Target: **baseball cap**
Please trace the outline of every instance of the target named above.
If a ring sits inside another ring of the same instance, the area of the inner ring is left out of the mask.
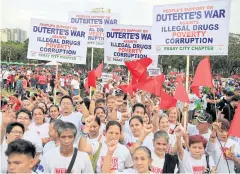
[[[123,96],[124,94],[122,90],[118,89],[115,91],[115,96]]]
[[[230,97],[235,95],[234,92],[230,91],[229,91],[225,94]]]
[[[207,111],[200,111],[196,113],[196,117],[197,115],[196,119],[201,123],[207,123],[212,124],[213,122],[212,116],[209,114],[205,112]]]

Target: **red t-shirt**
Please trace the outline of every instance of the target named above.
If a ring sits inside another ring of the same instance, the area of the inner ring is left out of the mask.
[[[44,75],[40,75],[38,79],[40,85],[41,84],[46,84],[47,82],[47,77]]]

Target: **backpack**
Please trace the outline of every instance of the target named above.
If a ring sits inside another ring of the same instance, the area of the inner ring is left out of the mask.
[[[100,152],[102,147],[102,143],[100,142],[99,141],[99,145],[98,149],[94,155],[90,154],[92,155],[89,155],[92,165],[94,173],[96,173],[97,163],[97,162],[99,158]]]

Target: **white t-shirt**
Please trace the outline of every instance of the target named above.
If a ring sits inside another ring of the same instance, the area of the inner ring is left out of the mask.
[[[161,158],[157,156],[155,152],[152,152],[152,160],[153,160],[151,164],[151,171],[156,174],[161,174],[163,173],[163,169],[165,160],[165,158]],[[176,164],[176,166],[174,172],[175,173],[177,173],[178,169]]]
[[[222,149],[220,144],[218,140],[216,140],[216,143],[214,143],[208,142],[207,147],[206,149],[208,154],[211,155],[215,163],[218,163],[218,160],[219,162],[219,164],[217,170],[218,173],[229,173],[227,164],[225,159],[222,153],[223,152],[232,151],[237,157],[237,153],[239,153],[240,152],[240,148],[239,144],[235,141],[229,138],[228,138],[227,142],[221,142],[223,149]],[[235,173],[234,168],[234,162],[231,160],[227,160],[229,165],[230,173]],[[219,160],[220,159],[220,162]]]
[[[124,146],[119,143],[118,143],[117,147],[113,155],[112,160],[111,170],[118,172],[116,171],[121,172],[125,169],[133,166],[133,164],[132,160],[131,155],[128,149]],[[102,168],[104,157],[106,156],[108,149],[108,148],[105,142],[103,142],[102,145],[100,152],[98,161],[97,162],[97,167],[96,169],[97,173],[101,173],[102,172]],[[97,143],[92,143],[93,154],[95,154],[97,152],[99,145],[98,141]]]
[[[82,121],[82,117],[83,115],[79,112],[73,112],[68,116],[62,116],[62,115],[58,118],[63,121],[72,123],[76,126],[77,130],[77,135],[75,139],[75,142],[79,139],[82,126],[83,126]]]
[[[8,159],[6,155],[5,154],[6,149],[7,151],[8,143],[7,145],[5,138],[0,146],[1,150],[1,171],[0,169],[1,173],[6,173],[7,171],[7,167],[8,163],[7,165],[7,159]]]
[[[65,86],[64,81],[65,83],[65,79],[64,78],[60,78],[60,83],[62,88],[63,87]]]
[[[207,167],[207,163],[205,153],[200,160],[193,159],[189,151],[184,150],[183,160],[180,160],[179,158],[180,169],[180,173],[186,173],[201,174],[205,171]],[[209,156],[209,166],[211,170],[215,165],[211,156]]]
[[[144,146],[148,147],[150,151],[153,151],[154,147],[153,146],[153,135],[154,137],[153,133],[149,133],[145,138],[142,144],[142,146]],[[134,137],[132,134],[124,133],[124,139],[123,143],[124,145],[128,145],[128,143],[133,143],[137,142],[138,138]]]
[[[99,132],[99,133],[98,137],[90,139],[91,138],[87,137],[87,143],[90,144],[98,142],[104,142],[106,139],[104,135]]]
[[[189,135],[199,135],[199,132],[197,128],[196,129],[196,125],[190,124],[188,122],[187,132],[188,130]],[[211,134],[211,130],[209,129],[208,128],[208,132],[204,134],[200,134],[208,141],[209,139]]]
[[[130,169],[126,169],[121,172],[117,172],[115,173],[128,174],[134,174],[132,173],[137,174],[138,174],[137,170],[133,168],[128,168]],[[155,174],[151,172],[150,172],[150,174]]]
[[[6,70],[2,72],[2,75],[3,79],[7,79],[8,75],[9,77],[10,72],[7,70]]]
[[[51,142],[46,143],[43,149],[43,154],[44,154],[48,151],[57,147],[54,141],[49,141]]]
[[[36,148],[36,152],[41,153],[43,148],[41,139],[39,135],[34,131],[29,129],[30,130],[25,131],[23,137],[23,139],[27,140],[31,142],[32,142],[32,143]]]
[[[80,84],[79,81],[78,81],[74,79],[71,81],[71,86],[73,86],[73,89],[79,89]]]
[[[31,130],[35,131],[40,137],[41,138],[48,138],[49,136],[48,131],[49,133],[49,123],[44,123],[41,125],[36,125],[35,123],[31,123],[28,128]]]
[[[72,158],[72,154],[70,157],[65,157],[60,154],[60,147],[57,147],[49,151],[45,154],[43,156],[39,165],[38,166],[37,172],[40,173],[66,173],[68,167]],[[76,159],[71,172],[72,174],[77,173],[93,173],[93,170],[91,162],[88,154],[84,152],[78,151]]]

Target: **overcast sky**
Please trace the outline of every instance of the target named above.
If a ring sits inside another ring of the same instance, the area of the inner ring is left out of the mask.
[[[152,10],[154,5],[162,5],[167,4],[182,3],[195,2],[200,0],[1,0],[0,8],[1,14],[1,28],[20,28],[29,31],[30,18],[38,18],[68,22],[68,12],[71,11],[82,12],[89,11],[93,8],[110,8],[112,13],[120,13],[121,19],[121,24],[138,25],[152,25]],[[236,33],[240,34],[240,0],[232,0],[230,22],[230,32]]]

